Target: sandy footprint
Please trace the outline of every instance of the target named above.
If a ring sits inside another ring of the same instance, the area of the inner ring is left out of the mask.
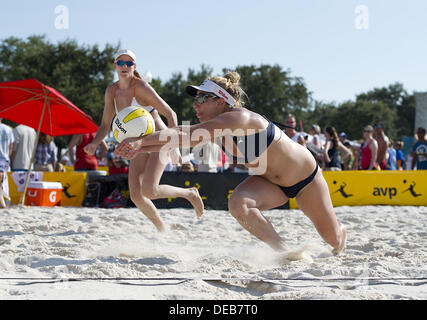
[[[168,229],[167,229],[168,231],[175,230],[185,231],[188,230],[188,227],[180,223],[173,223],[168,225]]]

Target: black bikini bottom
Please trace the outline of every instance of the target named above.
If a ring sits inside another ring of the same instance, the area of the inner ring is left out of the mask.
[[[294,185],[289,187],[285,187],[279,186],[284,193],[288,198],[295,198],[299,192],[301,190],[308,184],[313,180],[318,170],[318,166],[316,163],[316,167],[314,171],[310,176]]]

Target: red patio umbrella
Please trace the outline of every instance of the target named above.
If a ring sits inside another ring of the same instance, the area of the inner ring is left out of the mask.
[[[37,130],[37,136],[28,173],[29,173],[34,160],[35,152],[40,132],[53,136],[79,134],[97,131],[97,126],[91,118],[58,92],[54,89],[41,83],[35,79],[30,79],[26,80],[14,81],[0,83],[0,117],[17,123],[26,125]],[[23,204],[28,183],[29,175],[27,174],[24,190],[20,203]]]

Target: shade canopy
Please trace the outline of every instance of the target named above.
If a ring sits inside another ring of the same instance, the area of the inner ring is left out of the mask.
[[[17,123],[26,125],[38,130],[41,120],[40,132],[53,136],[88,133],[97,131],[97,126],[91,118],[62,95],[55,89],[45,85],[34,79],[5,82],[0,83],[0,117]]]

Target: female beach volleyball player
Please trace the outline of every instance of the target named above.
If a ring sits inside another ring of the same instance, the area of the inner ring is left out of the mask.
[[[243,92],[238,84],[240,77],[237,72],[229,72],[223,77],[215,77],[205,81],[199,86],[187,86],[187,93],[195,97],[194,106],[200,123],[186,127],[169,128],[145,137],[126,139],[116,149],[115,153],[130,159],[140,156],[140,152],[167,150],[183,143],[183,139],[189,135],[191,145],[197,145],[202,141],[216,141],[234,161],[242,162],[255,173],[238,185],[230,197],[228,205],[230,212],[246,230],[276,250],[283,251],[288,247],[261,211],[281,206],[291,198],[295,198],[299,207],[311,220],[322,238],[333,247],[333,253],[338,254],[344,251],[346,243],[346,228],[338,223],[332,204],[327,184],[314,158],[306,148],[294,142],[268,119],[241,106]],[[181,139],[165,139],[165,136],[177,136]]]
[[[141,78],[136,70],[136,56],[131,50],[119,50],[114,57],[114,65],[119,80],[105,90],[105,104],[101,124],[93,141],[84,148],[88,154],[94,154],[97,147],[108,133],[112,120],[116,114],[126,107],[131,106],[141,106],[151,113],[155,121],[156,129],[167,129],[158,112],[167,119],[169,127],[177,127],[177,119],[176,114],[170,107],[155,91],[148,83]],[[161,176],[166,165],[165,161],[160,161],[158,152],[151,153],[140,153],[130,161],[128,178],[130,195],[131,199],[135,204],[151,221],[160,232],[165,230],[164,224],[151,200],[160,198],[181,197],[190,201],[199,217],[203,214],[204,205],[196,188],[180,188],[168,185],[159,185]],[[176,162],[181,160],[179,149],[175,148],[170,153],[172,160]]]

